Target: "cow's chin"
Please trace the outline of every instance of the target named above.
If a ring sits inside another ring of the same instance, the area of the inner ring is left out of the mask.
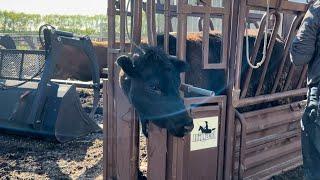
[[[187,116],[187,117],[182,118],[178,120],[168,120],[167,124],[167,128],[170,134],[177,137],[183,137],[187,135],[192,131],[194,127],[193,120],[192,118]]]

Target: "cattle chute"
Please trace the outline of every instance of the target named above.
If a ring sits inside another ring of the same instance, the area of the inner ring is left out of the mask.
[[[52,140],[60,142],[65,142],[89,133],[101,131],[101,129],[92,119],[98,105],[100,88],[99,83],[99,71],[96,59],[91,42],[89,37],[79,37],[67,32],[58,31],[53,29],[44,28],[46,51],[39,51],[0,49],[0,55],[1,59],[0,64],[0,126],[1,132],[26,136],[30,136],[39,137],[48,140]],[[75,85],[59,84],[51,81],[56,65],[59,60],[55,57],[61,52],[63,45],[71,45],[83,49],[91,62],[91,69],[93,77],[93,86],[94,92],[93,109],[89,116],[82,107],[80,101]]]

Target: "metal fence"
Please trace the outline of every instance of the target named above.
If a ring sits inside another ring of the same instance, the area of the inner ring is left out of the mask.
[[[139,45],[141,39],[142,9],[145,9],[147,15],[148,43],[152,45],[157,45],[157,29],[163,30],[164,36],[164,50],[169,53],[169,34],[176,28],[177,58],[186,59],[187,52],[192,50],[187,49],[187,35],[195,30],[193,22],[187,18],[203,18],[203,29],[201,33],[201,70],[212,71],[222,71],[224,74],[226,93],[205,100],[199,97],[185,99],[186,104],[202,104],[201,109],[195,109],[193,114],[196,119],[200,117],[218,117],[219,127],[218,146],[208,150],[194,152],[190,150],[190,136],[183,140],[171,136],[164,131],[154,129],[150,133],[148,144],[148,157],[148,178],[155,179],[193,179],[207,176],[213,179],[234,179],[266,178],[285,170],[295,167],[301,163],[298,120],[301,116],[303,102],[299,100],[293,100],[278,106],[243,112],[238,112],[240,108],[298,96],[303,97],[306,93],[304,86],[307,67],[303,67],[296,84],[292,86],[292,76],[297,70],[292,64],[284,82],[279,89],[279,79],[284,72],[284,64],[288,59],[288,48],[307,8],[307,4],[281,0],[270,0],[270,5],[273,21],[270,21],[272,31],[268,45],[266,60],[259,70],[262,74],[258,78],[257,88],[251,97],[247,95],[248,89],[252,82],[252,75],[256,69],[249,68],[244,77],[245,81],[241,80],[243,70],[242,65],[246,23],[245,19],[254,19],[261,22],[255,27],[262,29],[257,32],[256,42],[250,57],[252,62],[258,52],[266,21],[261,14],[249,13],[249,10],[265,12],[267,7],[266,0],[231,0],[217,1],[189,2],[185,0],[157,2],[153,0],[149,1],[145,4],[141,1],[134,1],[130,9],[130,14],[126,12],[126,0],[117,1],[112,0],[108,2],[108,42],[110,51],[108,52],[109,80],[104,82],[104,97],[105,115],[104,128],[106,129],[104,147],[105,158],[104,165],[104,178],[133,179],[137,176],[139,136],[137,132],[139,128],[134,110],[122,93],[118,83],[119,68],[113,65],[117,55],[125,52],[126,33],[126,15],[133,17],[132,40]],[[284,45],[284,52],[277,68],[275,79],[270,92],[262,91],[272,52],[281,24],[283,25],[282,17],[288,14],[296,16],[295,20],[286,22],[292,25],[287,34]],[[220,33],[222,38],[220,55],[220,60],[216,62],[209,61],[210,18],[216,18],[221,26]],[[115,31],[116,16],[120,17],[120,38]],[[164,22],[157,25],[155,18],[156,14],[163,17]],[[115,45],[118,38],[120,39],[120,49]],[[184,74],[182,78],[182,82],[188,79],[188,75]],[[201,167],[205,168],[210,166],[210,171],[202,171]],[[175,17],[176,25],[170,20]]]

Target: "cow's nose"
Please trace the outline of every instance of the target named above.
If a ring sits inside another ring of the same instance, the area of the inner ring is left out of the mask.
[[[187,134],[192,131],[194,127],[193,120],[192,119],[188,119],[187,122],[187,123],[184,127],[185,132],[183,133]]]

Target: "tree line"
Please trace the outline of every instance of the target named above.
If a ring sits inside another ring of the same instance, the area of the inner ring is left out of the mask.
[[[108,20],[106,15],[96,15],[92,16],[80,15],[48,15],[32,14],[20,12],[6,11],[0,11],[0,33],[19,34],[37,34],[40,26],[44,24],[50,24],[60,30],[71,32],[81,35],[98,36],[103,37],[107,37],[107,30],[108,26],[107,24]],[[146,18],[143,12],[142,29],[142,36],[146,36],[147,32]],[[120,29],[120,20],[119,16],[116,16],[116,36],[119,37]],[[128,17],[127,28],[131,29],[131,19],[132,18]]]
[[[49,15],[29,14],[20,12],[4,11],[0,11],[0,33],[28,34],[34,34],[38,33],[38,28],[42,25],[46,23],[50,24],[54,26],[60,30],[69,31],[77,34],[86,35],[94,35],[105,36],[107,31],[107,19],[106,15],[96,15],[92,16],[76,15]]]

